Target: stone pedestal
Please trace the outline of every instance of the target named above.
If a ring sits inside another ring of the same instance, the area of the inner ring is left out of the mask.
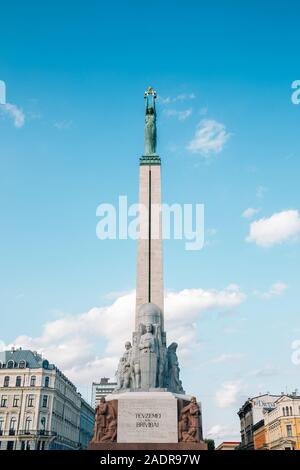
[[[117,410],[117,431],[116,438],[113,443],[104,437],[104,441],[94,442],[93,440],[89,445],[89,450],[192,450],[206,450],[207,446],[203,441],[195,442],[180,442],[182,436],[180,419],[179,419],[181,411],[186,404],[190,402],[190,398],[185,395],[179,395],[166,391],[161,391],[157,388],[152,391],[143,392],[133,391],[126,391],[112,394],[107,397],[107,404],[111,414],[113,414],[113,410]]]
[[[117,443],[173,443],[178,442],[177,405],[177,401],[174,395],[169,392],[129,392],[118,395],[118,420]]]

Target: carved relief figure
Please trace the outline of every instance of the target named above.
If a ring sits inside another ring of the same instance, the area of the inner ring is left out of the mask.
[[[157,371],[159,352],[158,346],[157,331],[157,325],[153,325],[152,323],[147,323],[145,326],[145,333],[141,335],[139,344],[140,358],[141,380],[141,388],[146,389],[151,388],[155,388],[157,385]]]
[[[116,441],[117,433],[117,420],[111,416],[109,416],[107,420],[107,428],[106,428],[104,433],[100,440],[100,442],[112,442]]]
[[[105,400],[105,398],[101,398],[100,403],[97,405],[96,410],[95,424],[93,441],[98,442],[99,442],[106,428],[107,424],[108,405]]]
[[[179,427],[181,430],[179,438],[183,441],[188,442],[200,442],[199,429],[200,421],[199,423],[200,409],[198,405],[195,397],[192,397],[190,403],[186,406],[182,408],[180,418]]]
[[[93,442],[103,442],[108,441],[112,442],[116,440],[117,432],[117,415],[115,410],[111,403],[106,402],[105,398],[101,398],[100,403],[97,405],[96,410],[95,426],[94,431]]]
[[[153,333],[153,325],[150,323],[145,324],[146,333],[142,335],[140,340],[139,349],[143,352],[151,352],[156,353],[157,351],[156,339]]]

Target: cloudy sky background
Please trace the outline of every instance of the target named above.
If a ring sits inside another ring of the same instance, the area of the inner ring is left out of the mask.
[[[127,195],[130,204],[136,202],[138,193],[138,159],[143,150],[143,92],[150,83],[158,90],[158,149],[162,158],[163,198],[166,203],[203,203],[205,207],[205,245],[201,251],[185,251],[185,241],[173,240],[164,242],[165,280],[165,310],[168,341],[177,340],[184,388],[202,401],[205,436],[219,440],[239,439],[239,424],[236,412],[246,398],[263,392],[280,393],[300,388],[299,365],[292,363],[293,343],[300,338],[299,303],[299,238],[300,234],[299,193],[300,107],[291,102],[291,83],[299,78],[298,55],[298,31],[299,5],[291,1],[288,12],[284,2],[278,2],[270,8],[268,2],[216,2],[211,6],[199,1],[180,2],[114,2],[109,5],[94,1],[62,5],[57,1],[0,3],[2,21],[0,35],[0,77],[7,85],[7,104],[0,106],[0,208],[1,212],[0,281],[1,347],[15,345],[39,350],[62,369],[86,397],[90,397],[91,382],[105,375],[112,377],[125,340],[130,339],[134,314],[136,244],[133,240],[101,241],[96,237],[96,208],[102,202],[117,204],[119,195]]]

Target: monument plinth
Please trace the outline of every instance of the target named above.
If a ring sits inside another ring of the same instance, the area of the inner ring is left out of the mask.
[[[155,105],[156,93],[150,86],[145,93],[145,142],[144,155],[140,158],[139,215],[139,231],[137,261],[137,272],[135,330],[132,335],[132,343],[127,341],[116,372],[118,383],[117,389],[96,407],[96,422],[93,440],[88,447],[93,450],[134,449],[206,450],[207,446],[202,440],[201,406],[194,397],[187,396],[183,390],[177,353],[177,343],[171,343],[168,347],[164,325],[162,226],[161,205],[161,159],[156,153],[156,109]]]

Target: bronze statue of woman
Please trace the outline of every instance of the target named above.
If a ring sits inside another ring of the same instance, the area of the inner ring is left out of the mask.
[[[156,155],[156,112],[155,105],[156,93],[150,86],[145,93],[145,143],[144,156],[152,156]]]

